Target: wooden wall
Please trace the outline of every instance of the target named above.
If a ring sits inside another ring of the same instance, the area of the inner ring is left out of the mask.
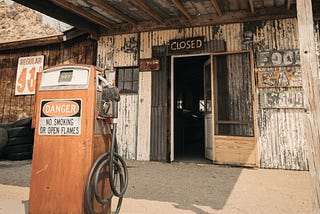
[[[91,64],[95,65],[96,61],[96,53],[97,43],[95,40],[87,39],[87,35],[75,39],[57,44],[46,45],[35,47],[15,49],[5,50],[0,51],[0,86],[1,90],[0,97],[0,122],[3,123],[15,121],[21,113],[25,113],[30,117],[32,114],[34,102],[34,95],[27,95],[15,96],[15,87],[17,67],[19,57],[31,56],[44,55],[44,68],[60,64],[78,63],[81,64]]]
[[[138,94],[121,94],[120,97],[118,119],[117,139],[119,150],[119,154],[127,159],[138,159],[137,146],[138,136],[137,138],[138,128],[137,124],[138,118],[138,106],[141,102],[138,98]],[[129,53],[124,51],[124,45],[125,41],[130,41],[133,37],[136,42],[138,39],[138,34],[127,34],[123,35],[111,36],[105,37],[101,37],[98,42],[97,59],[97,66],[103,68],[107,68],[112,70],[108,78],[115,80],[115,72],[117,67],[133,67],[138,66],[138,62],[139,52],[133,53]],[[140,76],[139,84],[141,84],[141,74]]]
[[[284,66],[272,67],[258,67],[256,59],[257,54],[262,51],[299,49],[297,23],[297,19],[285,19],[256,22],[229,24],[159,31],[145,32],[138,34],[123,35],[119,36],[102,37],[98,44],[98,64],[112,67],[121,66],[130,66],[137,65],[138,61],[129,53],[121,53],[121,48],[124,42],[124,38],[136,37],[140,43],[138,55],[141,58],[152,58],[152,47],[167,45],[169,40],[183,38],[201,36],[205,36],[205,41],[220,40],[225,41],[226,47],[226,51],[230,51],[246,49],[253,49],[255,56],[255,64],[256,92],[258,95],[264,93],[279,93],[284,92],[290,94],[296,90],[301,91],[302,87],[292,87],[260,88],[257,86],[258,74],[265,71],[286,70],[299,70],[299,66],[289,67]],[[257,108],[258,126],[257,135],[258,133],[259,166],[265,168],[275,168],[305,170],[308,168],[303,125],[304,110],[301,108],[288,108],[284,107],[276,108],[262,108],[261,99]],[[151,120],[151,92],[152,76],[151,72],[140,72],[139,77],[139,89],[137,110],[131,110],[137,113],[137,120],[130,123],[135,123],[133,127],[137,127],[137,140],[136,155],[138,160],[150,160]],[[252,32],[252,42],[248,44],[244,43],[244,32]],[[125,135],[124,131],[118,135]]]
[[[304,170],[308,169],[307,157],[304,134],[304,127],[303,123],[304,119],[304,110],[301,108],[261,108],[261,99],[260,101],[260,107],[258,110],[258,123],[260,135],[259,140],[259,148],[260,166],[266,168],[272,168],[295,169]],[[286,50],[299,49],[298,32],[296,19],[289,19],[287,20],[280,20],[270,21],[255,29],[254,36],[254,41],[260,44],[260,51],[269,50]],[[290,88],[281,87],[277,88],[259,88],[259,94],[266,92],[271,92],[280,93],[284,91],[290,92],[296,90],[302,90],[302,88]],[[284,67],[268,68],[256,68],[256,72],[280,70],[299,70],[300,66],[288,68]]]
[[[318,54],[318,61],[319,71],[320,69],[320,20],[319,20],[315,22],[315,38],[316,46],[316,50]]]
[[[304,138],[304,128],[303,123],[304,111],[300,108],[262,108],[260,99],[257,113],[258,119],[258,146],[260,167],[265,168],[272,168],[295,169],[304,170],[308,169],[307,156]],[[252,49],[256,56],[258,52],[274,50],[288,50],[299,49],[297,23],[297,19],[284,19],[282,20],[273,20],[260,22],[246,23],[242,23],[230,25],[223,25],[216,28],[215,38],[225,39],[228,51],[239,49]],[[256,80],[259,72],[279,70],[298,70],[300,66],[292,67],[270,67],[263,68],[257,67],[257,58],[255,58],[255,70]],[[260,88],[256,85],[257,94],[268,92],[273,92],[278,93],[282,91],[288,91],[289,94],[293,90],[300,90],[303,88]],[[242,42],[244,33],[247,31],[253,32],[253,43],[246,45]]]

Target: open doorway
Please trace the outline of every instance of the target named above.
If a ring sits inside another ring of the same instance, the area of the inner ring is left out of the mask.
[[[191,160],[189,161],[198,160],[205,160],[205,136],[204,105],[203,107],[204,99],[204,64],[211,57],[208,55],[203,55],[201,56],[179,57],[172,58],[174,59],[173,65],[174,70],[173,74],[174,78],[174,159],[180,161]]]

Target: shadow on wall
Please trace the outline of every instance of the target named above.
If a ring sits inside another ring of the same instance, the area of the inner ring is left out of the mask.
[[[241,173],[242,168],[238,167],[220,166],[209,164],[183,163],[174,163],[170,164],[157,162],[150,162],[142,164],[135,162],[129,162],[129,186],[125,197],[127,198],[153,200],[155,201],[170,202],[177,204],[176,208],[184,210],[190,210],[199,214],[206,214],[208,213],[197,207],[207,206],[217,210],[223,209]]]

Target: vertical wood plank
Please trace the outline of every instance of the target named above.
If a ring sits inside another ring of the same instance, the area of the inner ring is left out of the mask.
[[[137,155],[136,153],[137,139],[136,134],[137,136],[137,118],[138,112],[137,114],[138,108],[138,95],[131,95],[121,95],[119,104],[118,115],[119,120],[118,121],[117,138],[118,150],[120,155],[126,159],[135,160]]]
[[[138,122],[138,126],[139,124],[137,140],[138,138],[137,151],[137,160],[150,160],[150,143],[151,111],[151,88],[152,76],[151,72],[148,71],[144,72],[139,72],[139,99]],[[152,45],[151,41],[153,41],[153,33],[146,32],[141,34],[141,44],[140,57],[141,59],[146,58],[151,58],[152,54]]]
[[[313,23],[312,0],[300,0],[296,2],[299,34],[301,67],[302,73],[302,79],[304,91],[304,100],[306,113],[305,120],[306,132],[305,132],[308,149],[308,157],[310,173],[312,182],[313,200],[313,213],[319,213],[320,207],[320,119],[320,109],[318,106],[320,102],[320,91],[319,72],[317,64],[316,47],[314,35]]]

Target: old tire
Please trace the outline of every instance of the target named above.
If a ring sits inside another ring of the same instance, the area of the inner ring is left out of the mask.
[[[7,146],[4,150],[4,154],[7,155],[14,153],[23,153],[32,152],[33,150],[33,144],[23,144],[23,145]]]
[[[20,145],[33,144],[34,140],[34,136],[33,135],[29,135],[29,136],[20,137],[12,138],[8,139],[7,144],[7,146],[15,146]]]
[[[21,119],[14,122],[13,121],[13,126],[16,127],[31,127],[32,119],[32,117],[28,117],[28,118]]]
[[[7,155],[6,158],[9,160],[23,160],[32,159],[32,152],[27,152],[23,153],[12,153]]]
[[[28,127],[13,127],[15,128],[11,128],[7,129],[8,137],[9,139],[13,138],[26,136],[33,135],[34,130],[32,128]]]
[[[14,126],[14,124],[12,123],[0,123],[0,128],[8,129],[9,128],[13,128]]]
[[[7,144],[8,138],[7,132],[4,128],[0,128],[0,157],[3,155],[1,155]]]

